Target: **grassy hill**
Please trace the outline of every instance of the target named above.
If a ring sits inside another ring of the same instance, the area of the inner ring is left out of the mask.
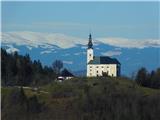
[[[31,88],[27,88],[23,89],[10,87],[11,88],[1,88],[2,98],[2,119],[5,120],[160,120],[160,113],[159,115],[160,107],[160,89],[154,89],[142,87],[138,86],[135,82],[126,78],[118,78],[102,77],[97,78],[73,78],[75,79],[65,81],[61,83],[53,82],[51,84],[40,87],[39,90],[34,90]]]

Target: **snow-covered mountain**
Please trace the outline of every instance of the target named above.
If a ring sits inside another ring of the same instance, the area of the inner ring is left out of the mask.
[[[27,53],[29,53],[32,59],[39,59],[45,65],[51,65],[54,60],[59,59],[63,61],[65,67],[66,67],[77,74],[78,74],[77,71],[81,71],[81,75],[84,71],[85,73],[86,65],[86,53],[88,38],[83,38],[75,37],[57,33],[45,33],[29,32],[26,31],[22,32],[8,32],[2,33],[2,47],[6,49],[8,53],[9,52],[12,52],[17,51],[21,54],[24,55]],[[103,38],[93,38],[94,48],[94,52],[97,56],[104,55],[114,57],[118,59],[121,63],[122,67],[122,74],[127,75],[131,75],[135,72],[141,67],[143,66],[150,70],[155,69],[160,66],[160,40],[153,39],[135,40],[131,39],[121,38],[101,37]]]

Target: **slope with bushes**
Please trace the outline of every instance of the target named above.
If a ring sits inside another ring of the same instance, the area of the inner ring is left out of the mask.
[[[119,78],[102,77],[98,78],[75,78],[71,80],[65,81],[61,83],[53,82],[40,88],[37,92],[29,89],[11,88],[2,88],[2,120],[10,120],[11,117],[14,120],[74,120],[160,120],[160,113],[159,115],[160,108],[160,89],[153,89],[139,86],[133,81],[129,80],[125,78]],[[16,101],[12,100],[16,98]],[[15,111],[16,108],[19,111]]]

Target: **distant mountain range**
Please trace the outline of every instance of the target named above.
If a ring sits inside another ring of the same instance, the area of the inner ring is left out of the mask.
[[[21,54],[24,55],[28,53],[34,61],[34,59],[39,59],[45,65],[51,65],[54,60],[59,59],[63,61],[65,67],[67,68],[77,75],[85,75],[86,69],[86,52],[88,39],[82,39],[74,37],[70,37],[60,34],[52,34],[54,35],[47,34],[45,39],[44,35],[43,35],[36,33],[28,33],[23,32],[25,33],[6,33],[2,34],[2,48],[6,48],[7,52],[11,52],[18,51],[20,55]],[[111,41],[108,37],[109,41],[105,42],[107,40],[100,38],[102,39],[97,39],[93,40],[94,44],[94,54],[97,56],[109,56],[117,58],[120,61],[122,68],[121,70],[123,75],[131,76],[132,75],[141,67],[145,67],[149,70],[151,70],[155,69],[160,66],[160,42],[157,40],[151,40],[139,41],[139,44],[138,42],[124,39],[125,40],[119,39],[114,39]],[[117,40],[119,40],[119,46],[118,44]]]

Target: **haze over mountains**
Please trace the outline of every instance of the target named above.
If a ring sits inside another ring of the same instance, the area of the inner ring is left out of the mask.
[[[57,33],[48,33],[25,31],[21,31],[23,32],[3,32],[2,35],[2,47],[7,49],[7,52],[11,52],[18,51],[19,53],[25,55],[23,54],[29,53],[29,54],[33,60],[36,59],[40,59],[43,64],[46,65],[51,65],[54,60],[59,59],[63,61],[64,65],[64,67],[66,67],[75,73],[84,74],[85,76],[86,62],[86,51],[87,47],[86,47],[88,40],[88,35],[86,35],[86,38],[82,38],[65,34]],[[141,67],[145,67],[149,70],[151,70],[156,69],[159,65],[160,67],[160,41],[157,39],[143,39],[139,40],[139,39],[116,38],[112,38],[104,36],[99,38],[96,38],[93,33],[93,37],[94,51],[96,56],[104,55],[114,57],[118,59],[121,63],[122,67],[122,74],[125,75],[130,76],[135,72]]]

